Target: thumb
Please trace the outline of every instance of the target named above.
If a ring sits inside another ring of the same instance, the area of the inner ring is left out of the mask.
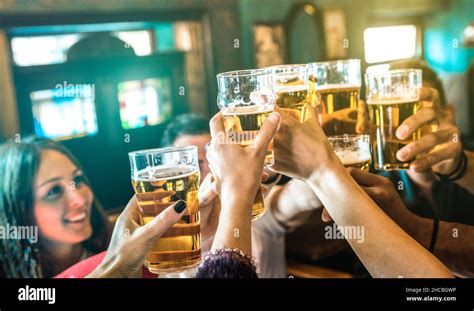
[[[280,121],[280,114],[276,112],[272,112],[265,120],[256,138],[255,137],[254,145],[257,150],[262,150],[266,151],[270,143],[278,129]]]
[[[165,209],[150,222],[147,224],[139,228],[135,232],[136,236],[138,240],[146,242],[155,241],[161,237],[168,229],[179,221],[181,217],[184,213],[186,209],[186,204],[184,200],[180,200]]]

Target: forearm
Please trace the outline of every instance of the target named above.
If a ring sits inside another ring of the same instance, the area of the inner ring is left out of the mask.
[[[358,226],[363,232],[363,242],[353,237],[345,237],[373,277],[453,277],[447,268],[399,227],[387,216],[379,208],[355,182],[342,166],[338,165],[333,168],[328,168],[324,173],[312,176],[308,182],[339,227],[345,227]]]
[[[394,209],[386,214],[401,228],[410,236],[418,242],[422,246],[426,249],[428,249],[430,245],[433,228],[433,219],[421,217],[411,212],[403,205],[403,209]]]
[[[470,242],[474,239],[474,227],[462,224],[452,223],[440,221],[435,247],[433,253],[439,259],[454,273],[460,276],[467,277],[474,277],[474,244]],[[412,237],[425,248],[428,249],[431,242],[432,233],[434,228],[433,219],[424,218],[416,215],[405,209],[393,217],[393,220]]]
[[[283,186],[274,187],[268,196],[266,202],[275,219],[284,227],[290,230],[302,224],[311,214],[314,210],[321,207],[321,203],[310,187],[303,182],[298,180],[293,180]]]
[[[467,189],[470,193],[474,194],[474,152],[464,150],[465,153],[467,157],[467,161],[468,165],[467,170],[463,178],[460,179],[455,182],[465,189]]]
[[[221,207],[221,203],[218,197],[213,204],[213,206],[208,206],[205,208],[210,208],[211,210],[207,211],[206,220],[202,215],[203,212],[201,208],[201,249],[203,254],[208,253],[211,249],[213,242],[218,226],[219,222],[219,218]]]
[[[221,210],[219,218],[219,222],[212,246],[211,250],[226,248],[237,248],[241,250],[247,255],[251,255],[251,212],[253,201],[255,194],[251,195],[245,195],[246,191],[244,191],[237,193],[235,187],[232,187],[227,191],[223,189],[221,193]]]
[[[472,242],[474,239],[474,227],[462,224],[445,222],[443,220],[439,225],[439,230],[435,247],[434,254],[445,264],[449,267],[451,271],[457,275],[464,277],[474,277],[474,243]]]
[[[139,270],[136,269],[135,273],[131,276],[130,273],[125,273],[126,270],[124,266],[124,262],[118,256],[106,256],[102,262],[97,266],[93,272],[86,276],[86,278],[120,278],[141,277],[141,265]]]

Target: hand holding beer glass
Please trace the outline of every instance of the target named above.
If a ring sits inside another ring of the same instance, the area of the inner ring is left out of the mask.
[[[454,119],[454,111],[449,107],[442,106],[440,102],[440,96],[437,90],[429,87],[422,87],[420,93],[420,101],[424,105],[416,114],[406,119],[397,130],[396,134],[398,138],[403,140],[410,137],[412,133],[420,129],[422,133],[421,138],[408,144],[398,151],[397,158],[403,161],[413,160],[410,165],[410,177],[414,179],[413,170],[420,173],[432,171],[441,174],[448,175],[454,171],[460,162],[462,157],[463,149],[460,129],[456,125]]]
[[[225,143],[234,143],[243,146],[247,146],[252,145],[264,121],[271,113],[274,109],[275,99],[271,70],[267,69],[253,69],[221,73],[217,75],[218,89],[218,96],[217,103],[223,115],[225,131],[227,136],[223,139],[230,140]],[[259,187],[252,209],[252,219],[256,219],[263,215],[265,208],[261,188]],[[265,165],[271,165],[273,162],[273,153],[271,143],[265,157]],[[236,167],[235,169],[246,169],[244,168]]]
[[[272,170],[293,178],[301,180],[306,182],[310,178],[315,177],[316,179],[328,172],[336,171],[340,168],[344,169],[322,129],[318,122],[318,114],[316,108],[308,104],[307,119],[302,123],[293,117],[281,111],[281,108],[277,107],[275,111],[280,113],[281,119],[279,129],[274,138],[275,162],[271,168]]]
[[[301,122],[305,121],[307,105],[309,98],[309,80],[307,67],[304,65],[297,64],[293,65],[283,65],[270,67],[273,75],[274,89],[277,97],[276,104],[286,112],[292,112]]]
[[[156,242],[145,263],[150,272],[157,274],[182,271],[198,265],[201,259],[201,241],[200,218],[198,198],[200,174],[199,169],[197,147],[190,146],[188,147],[173,147],[138,151],[129,153],[132,181],[139,207],[141,225],[145,225],[157,217],[170,205],[179,200],[184,200],[186,204],[186,211],[179,222],[173,226]]]
[[[356,126],[358,122],[358,108],[359,94],[361,83],[360,64],[360,60],[356,59],[351,59],[347,60],[340,60],[328,62],[320,62],[307,64],[309,75],[310,90],[313,106],[319,106],[320,121],[322,128],[327,136],[348,134],[358,134]]]
[[[400,149],[411,142],[419,139],[421,135],[421,130],[419,129],[413,132],[407,139],[401,140],[397,138],[396,133],[397,129],[406,119],[415,114],[421,108],[420,101],[420,89],[422,85],[422,71],[417,69],[404,69],[400,70],[394,70],[377,73],[366,73],[366,99],[369,109],[371,136],[374,155],[374,167],[378,170],[403,170],[409,168],[411,162],[398,160],[396,155]]]

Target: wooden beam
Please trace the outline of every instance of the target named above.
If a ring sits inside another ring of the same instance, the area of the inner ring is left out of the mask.
[[[11,69],[9,47],[8,39],[6,35],[5,31],[0,31],[0,137],[7,138],[11,138],[17,133],[19,133],[18,114],[16,103],[15,91],[14,86]]]

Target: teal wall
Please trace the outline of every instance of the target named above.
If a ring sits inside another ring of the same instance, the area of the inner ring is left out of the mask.
[[[239,5],[241,32],[241,46],[243,57],[243,63],[246,68],[250,68],[254,67],[254,51],[252,27],[253,23],[264,23],[283,22],[289,10],[293,4],[299,2],[294,0],[240,0]]]
[[[464,29],[470,22],[474,21],[474,0],[450,0],[448,10],[444,13],[440,13],[426,18],[426,27],[424,47],[425,57],[430,66],[440,73],[447,73],[464,72],[467,68],[471,60],[474,59],[474,48],[464,48],[462,45],[462,33]],[[457,39],[458,47],[455,46],[456,42]]]
[[[283,22],[290,9],[295,3],[310,2],[323,9],[332,8],[339,8],[344,10],[346,14],[347,37],[350,43],[348,57],[362,59],[362,64],[365,70],[363,39],[363,30],[374,21],[382,22],[386,16],[390,19],[397,15],[414,17],[418,15],[424,15],[423,20],[426,31],[424,39],[424,55],[428,63],[439,73],[452,72],[464,72],[474,57],[474,48],[463,48],[462,43],[462,31],[474,18],[474,0],[459,0],[433,1],[431,7],[429,1],[419,2],[402,1],[398,1],[364,0],[310,0],[306,1],[300,0],[239,0],[240,31],[241,35],[240,44],[243,65],[247,68],[255,66],[252,25],[257,22]],[[411,5],[413,10],[410,14],[404,15],[403,6]],[[453,47],[453,40],[458,40],[458,47]],[[398,9],[400,13],[395,13]]]
[[[311,3],[320,9],[336,8],[344,10],[346,18],[346,24],[347,38],[349,41],[348,58],[364,58],[363,45],[363,31],[370,12],[369,0],[239,0],[240,31],[241,35],[240,47],[245,68],[252,68],[255,66],[254,53],[254,47],[252,27],[254,23],[283,23],[292,6],[298,3]],[[318,41],[320,38],[312,38],[313,42],[306,40],[302,45],[308,45]],[[357,6],[357,14],[351,11],[352,6]],[[307,32],[306,36],[311,34]]]

